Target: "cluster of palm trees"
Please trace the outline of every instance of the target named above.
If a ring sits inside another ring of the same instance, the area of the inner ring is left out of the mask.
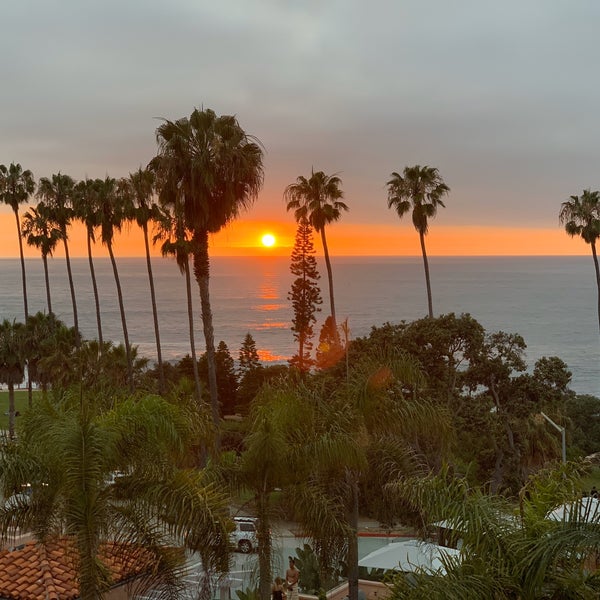
[[[214,423],[218,423],[218,401],[216,381],[214,336],[208,284],[209,276],[208,235],[219,230],[255,201],[263,180],[263,151],[259,141],[246,134],[234,116],[218,116],[210,109],[196,110],[190,116],[173,121],[165,120],[156,131],[158,152],[146,168],[140,168],[127,178],[87,179],[77,182],[69,176],[60,173],[41,179],[36,187],[32,173],[18,164],[0,165],[0,199],[14,210],[16,220],[21,260],[25,318],[28,314],[23,239],[40,250],[44,262],[48,311],[52,311],[47,262],[59,242],[63,243],[69,280],[75,328],[78,332],[78,315],[69,254],[69,227],[75,219],[84,223],[87,231],[87,247],[95,300],[99,343],[103,342],[102,327],[92,251],[98,233],[109,254],[115,279],[129,370],[129,387],[133,392],[133,366],[122,293],[113,247],[114,234],[134,220],[143,230],[156,336],[160,392],[164,392],[164,379],[160,340],[149,246],[149,224],[154,223],[159,230],[153,241],[163,240],[162,253],[175,255],[179,268],[186,274],[192,352],[194,356],[189,259],[193,260],[193,272],[199,287],[209,375],[209,389]],[[26,214],[21,226],[18,207],[36,193],[39,204]],[[200,383],[196,378],[196,393],[200,398]]]
[[[108,250],[116,283],[125,346],[129,368],[129,387],[133,391],[133,364],[119,276],[113,249],[113,234],[132,220],[139,222],[147,241],[147,229],[150,219],[158,216],[158,209],[152,201],[154,191],[152,186],[146,187],[139,181],[145,177],[152,182],[155,176],[150,171],[141,169],[126,178],[117,180],[108,176],[104,179],[87,179],[77,182],[70,176],[60,173],[40,179],[36,188],[32,173],[22,169],[19,164],[11,164],[8,168],[0,164],[2,200],[13,208],[16,220],[21,262],[25,319],[29,316],[24,260],[22,248],[24,239],[30,245],[39,249],[43,259],[48,313],[53,313],[47,260],[53,253],[59,243],[63,244],[72,304],[73,319],[75,330],[79,332],[78,311],[72,273],[69,246],[69,228],[75,220],[81,221],[85,225],[87,233],[87,248],[95,301],[98,337],[99,343],[103,345],[101,313],[91,245],[96,241],[96,231],[100,230],[101,240]],[[156,317],[156,307],[148,245],[146,245],[157,344],[159,371],[162,377],[162,364],[159,333]],[[24,214],[21,225],[19,215],[19,205],[27,201],[34,193],[39,200],[38,204]],[[160,385],[165,384],[161,376]]]

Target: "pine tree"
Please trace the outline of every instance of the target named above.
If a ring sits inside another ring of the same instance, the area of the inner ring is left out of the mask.
[[[313,232],[312,227],[306,219],[302,219],[298,224],[294,246],[291,256],[290,272],[296,276],[288,296],[291,301],[294,313],[292,330],[294,334],[294,338],[298,343],[298,353],[289,360],[290,365],[296,367],[302,372],[307,372],[314,363],[310,355],[312,344],[311,340],[314,334],[313,326],[316,321],[315,313],[319,311],[318,305],[322,303],[320,292],[317,282],[320,277],[318,272],[312,236]]]
[[[239,352],[239,358],[238,375],[240,379],[240,383],[247,373],[257,369],[261,367],[260,359],[258,353],[255,341],[252,335],[248,332],[245,337]]]
[[[235,363],[229,351],[228,347],[224,341],[220,341],[215,354],[215,359],[217,371],[217,385],[220,403],[220,409],[221,415],[229,414],[233,414],[235,410],[237,390],[237,380],[235,372]]]
[[[251,334],[247,333],[239,352],[239,360],[238,373],[239,383],[238,387],[236,411],[242,414],[247,414],[251,402],[259,390],[263,382],[263,378],[264,368],[260,360],[257,349],[255,340]]]

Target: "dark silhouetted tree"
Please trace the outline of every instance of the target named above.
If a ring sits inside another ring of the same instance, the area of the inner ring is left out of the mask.
[[[170,205],[183,204],[183,214],[186,228],[191,234],[191,249],[194,265],[194,274],[200,291],[202,318],[208,363],[209,387],[213,422],[217,431],[216,450],[219,446],[219,410],[212,313],[209,295],[209,283],[210,267],[208,245],[209,234],[218,232],[254,202],[263,183],[263,150],[257,139],[247,134],[239,124],[235,116],[218,116],[210,109],[199,110],[195,109],[190,116],[173,121],[165,120],[156,132],[159,149],[150,166],[156,172],[161,203]]]
[[[238,374],[241,380],[249,371],[251,371],[261,367],[260,359],[258,353],[255,340],[252,335],[248,332],[245,337],[239,352],[239,359]]]
[[[235,364],[233,359],[225,342],[220,340],[215,354],[217,369],[217,381],[222,415],[235,413],[237,390],[237,379],[235,371]]]
[[[296,277],[287,298],[291,300],[294,315],[291,328],[294,333],[294,338],[298,344],[298,352],[289,361],[290,365],[296,367],[301,372],[306,372],[313,366],[314,362],[310,355],[316,319],[315,315],[319,310],[318,305],[322,303],[320,292],[317,282],[320,277],[318,272],[312,236],[313,229],[307,219],[301,219],[298,224],[293,251],[292,250],[290,271]]]
[[[101,224],[101,216],[98,204],[98,197],[101,181],[87,178],[76,184],[74,191],[72,204],[75,218],[82,222],[85,226],[86,230],[86,237],[88,260],[90,271],[95,304],[96,320],[97,324],[99,348],[104,348],[99,296],[92,253],[92,243],[96,243],[95,234],[95,229]]]
[[[387,183],[388,189],[388,208],[394,208],[401,219],[412,207],[412,222],[419,235],[424,265],[427,290],[429,318],[433,318],[432,296],[428,261],[425,245],[425,236],[428,231],[428,220],[435,217],[439,206],[445,207],[442,199],[450,190],[439,174],[438,169],[432,167],[416,165],[412,167],[405,167],[402,175],[394,172]]]
[[[333,322],[333,330],[336,340],[339,341],[335,308],[332,270],[325,230],[326,226],[341,219],[342,211],[349,211],[348,206],[342,201],[343,192],[340,188],[342,181],[336,174],[329,176],[321,171],[316,172],[312,169],[310,179],[300,175],[294,184],[288,185],[284,193],[284,198],[287,202],[287,210],[293,210],[297,223],[306,218],[310,224],[321,236],[328,279],[331,317]]]
[[[28,315],[28,301],[24,258],[20,220],[19,219],[19,205],[26,202],[35,190],[35,183],[33,175],[30,170],[23,170],[20,164],[11,163],[9,167],[0,164],[0,200],[5,204],[11,207],[14,213],[17,227],[21,267],[24,310],[25,319]]]
[[[596,242],[600,237],[600,192],[596,191],[585,190],[581,196],[571,196],[569,200],[562,203],[559,218],[560,223],[564,225],[566,233],[572,237],[579,236],[588,244],[590,244],[594,263],[598,293],[598,319],[600,328],[600,268],[598,262],[596,247]]]
[[[244,414],[248,413],[248,408],[250,403],[260,388],[263,382],[262,373],[264,369],[261,363],[255,341],[252,335],[248,332],[245,337],[239,352],[237,404],[236,410]]]
[[[43,263],[45,280],[48,312],[52,314],[52,308],[49,277],[48,266],[48,256],[52,256],[57,244],[61,238],[61,232],[52,222],[50,215],[44,203],[40,202],[36,208],[32,208],[24,215],[22,225],[22,234],[25,238],[28,245],[38,248],[40,250]]]
[[[72,206],[75,182],[70,176],[58,173],[49,178],[41,178],[38,185],[37,196],[45,202],[49,217],[60,231],[65,253],[65,257],[72,303],[75,330],[79,332],[77,305],[69,251],[68,236],[68,229],[74,215]]]

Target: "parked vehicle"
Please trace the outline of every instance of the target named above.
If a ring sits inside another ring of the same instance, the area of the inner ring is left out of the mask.
[[[249,553],[256,549],[258,545],[258,541],[256,535],[256,519],[252,517],[234,517],[235,529],[230,535],[230,541],[237,551],[244,553]]]

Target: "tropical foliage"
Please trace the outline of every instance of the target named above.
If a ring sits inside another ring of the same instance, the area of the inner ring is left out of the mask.
[[[80,597],[87,600],[102,598],[111,584],[106,566],[101,559],[101,549],[104,542],[118,543],[125,554],[144,548],[152,557],[151,567],[145,575],[153,585],[159,582],[171,586],[173,597],[177,597],[177,569],[181,567],[183,553],[173,552],[173,543],[201,552],[205,567],[219,571],[226,568],[228,520],[226,498],[198,472],[178,468],[191,435],[198,432],[191,417],[159,397],[151,396],[117,402],[108,410],[91,402],[85,393],[67,394],[51,403],[42,400],[22,420],[18,444],[7,445],[0,454],[0,482],[4,496],[10,498],[0,510],[0,531],[4,540],[18,529],[31,531],[41,543],[66,535],[72,536],[76,548]],[[10,495],[26,486],[31,490],[31,495]]]
[[[574,490],[580,489],[581,465],[571,464],[565,467],[541,472],[528,480],[520,492],[518,508],[508,499],[490,494],[483,488],[470,486],[464,479],[452,477],[446,470],[437,476],[403,481],[389,486],[387,491],[394,497],[401,498],[419,511],[424,523],[442,523],[445,529],[454,532],[454,539],[461,538],[461,557],[443,560],[443,571],[433,574],[421,570],[408,577],[399,574],[394,580],[392,597],[411,599],[467,599],[494,598],[506,600],[520,598],[596,598],[600,592],[596,563],[600,542],[598,525],[600,514]],[[550,512],[564,502],[569,508],[562,518],[547,518]]]

